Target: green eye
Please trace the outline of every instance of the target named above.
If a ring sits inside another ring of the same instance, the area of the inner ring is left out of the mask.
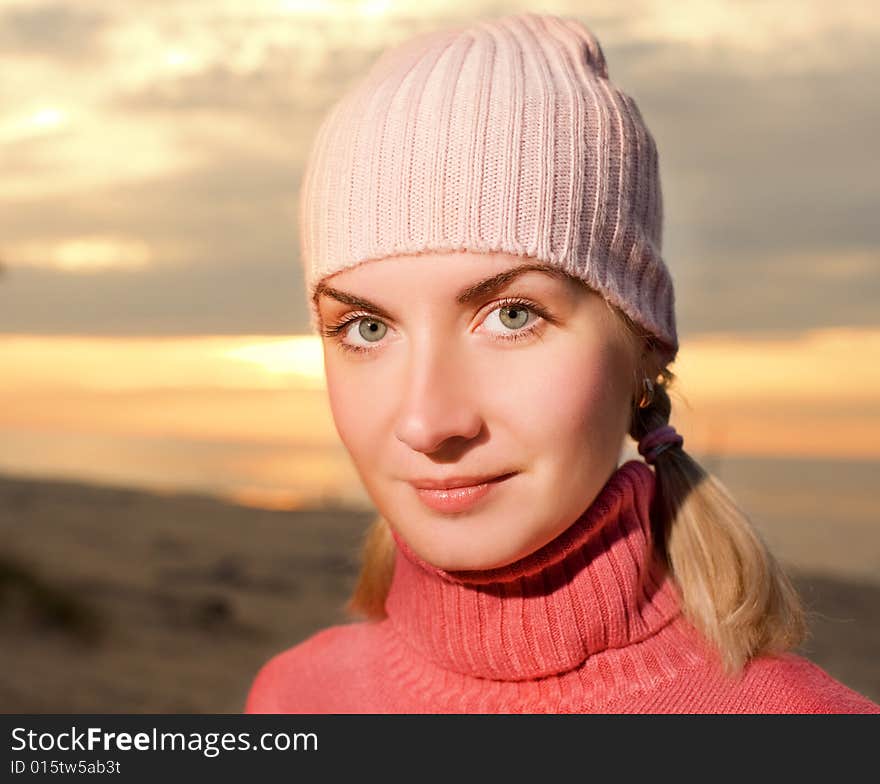
[[[387,326],[381,322],[373,319],[363,319],[359,321],[358,329],[359,333],[366,341],[374,342],[382,339],[387,331]]]
[[[525,325],[528,320],[528,315],[529,311],[524,307],[516,305],[511,305],[500,308],[499,317],[502,323],[512,329],[518,329]]]

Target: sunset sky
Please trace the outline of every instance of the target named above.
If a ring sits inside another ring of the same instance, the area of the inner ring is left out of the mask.
[[[658,2],[322,2],[318,0],[172,0],[142,3],[5,1],[0,8],[0,377],[0,471],[222,492],[258,505],[287,505],[318,496],[365,499],[334,429],[326,399],[320,344],[311,336],[298,256],[296,197],[307,148],[324,113],[386,47],[422,31],[519,10],[545,11],[578,17],[594,30],[604,49],[612,81],[635,98],[658,144],[664,201],[663,255],[673,275],[680,342],[673,419],[694,454],[880,458],[880,164],[875,141],[880,131],[880,20],[874,2],[803,0]]]

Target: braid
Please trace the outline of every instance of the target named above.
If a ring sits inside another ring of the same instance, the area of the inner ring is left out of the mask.
[[[643,360],[635,370],[634,379],[635,392],[632,398],[632,414],[629,435],[638,443],[647,433],[669,424],[671,412],[671,401],[666,388],[676,381],[676,376],[672,371],[665,367],[657,371],[652,378]],[[648,391],[648,398],[641,406],[643,394]],[[647,391],[648,382],[652,385]]]
[[[679,445],[658,452],[652,461],[656,478],[656,491],[652,503],[651,521],[658,553],[673,574],[681,591],[684,615],[718,648],[725,670],[733,675],[754,655],[789,650],[803,640],[807,632],[805,612],[794,587],[743,509],[736,503],[723,483],[706,470]],[[651,432],[669,424],[671,405],[668,389],[676,376],[665,367],[652,374],[650,350],[636,369],[629,435],[638,442]]]

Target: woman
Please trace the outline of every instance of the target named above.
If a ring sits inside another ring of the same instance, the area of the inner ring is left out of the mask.
[[[385,52],[358,86],[337,102],[318,131],[301,191],[301,236],[313,328],[323,336],[327,383],[336,427],[380,516],[368,534],[362,573],[350,606],[368,619],[323,630],[264,664],[251,689],[245,711],[298,713],[611,712],[880,712],[880,707],[791,651],[805,636],[804,614],[792,585],[723,486],[689,457],[669,420],[669,366],[678,352],[672,280],[660,254],[662,207],[656,145],[634,101],[610,82],[602,49],[591,31],[573,19],[526,12],[421,35]],[[617,464],[627,434],[639,442],[640,459]]]

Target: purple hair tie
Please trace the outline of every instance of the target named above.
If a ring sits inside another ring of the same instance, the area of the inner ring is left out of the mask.
[[[660,453],[674,446],[679,446],[683,445],[683,437],[677,433],[674,427],[667,424],[644,435],[638,444],[638,451],[645,459],[646,463],[653,464]]]

